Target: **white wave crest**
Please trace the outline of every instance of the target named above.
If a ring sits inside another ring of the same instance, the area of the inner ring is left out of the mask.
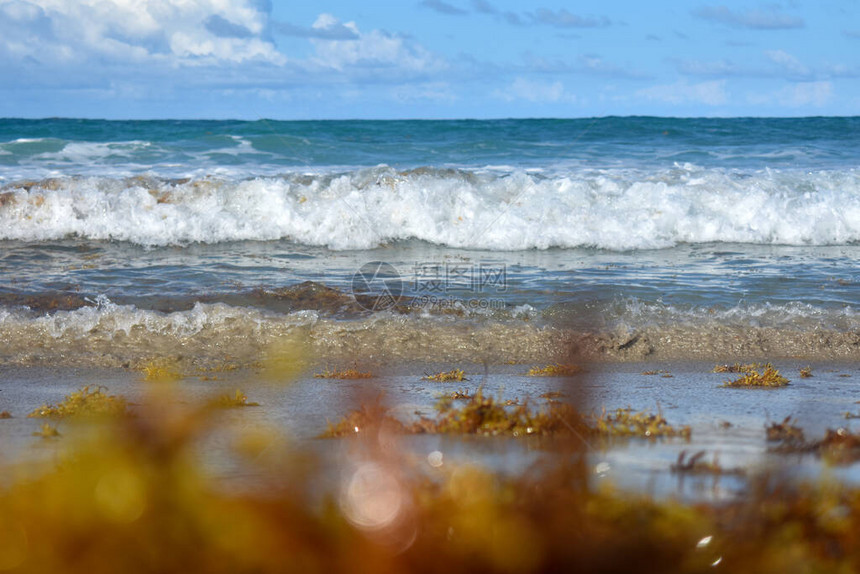
[[[96,306],[32,317],[24,313],[0,308],[0,328],[24,327],[44,332],[54,339],[76,339],[90,337],[96,334],[110,338],[123,333],[127,337],[136,332],[144,332],[149,334],[177,338],[193,337],[205,331],[227,332],[238,325],[242,332],[248,334],[259,333],[264,326],[278,325],[286,327],[313,324],[318,318],[315,311],[300,311],[286,315],[270,315],[262,311],[230,306],[225,304],[207,304],[197,303],[191,310],[168,313],[140,309],[127,305],[116,305],[103,296],[99,296]]]
[[[9,186],[0,210],[0,239],[53,240],[74,236],[100,240],[118,240],[153,246],[233,241],[285,239],[337,249],[366,249],[397,240],[414,239],[460,248],[500,250],[594,247],[616,250],[665,248],[681,243],[723,242],[802,245],[844,244],[860,241],[860,174],[856,170],[808,172],[770,170],[739,172],[679,165],[673,169],[651,172],[632,170],[600,170],[562,174],[502,173],[426,169],[400,172],[384,167],[335,175],[299,175],[236,180],[205,178],[183,183],[163,181],[152,184],[140,179],[97,178],[69,178],[26,189]]]
[[[840,332],[851,332],[860,330],[860,314],[854,307],[828,308],[797,301],[783,304],[761,303],[756,304],[742,303],[727,308],[680,306],[632,299],[616,300],[600,313],[605,321],[615,327],[626,327],[630,329],[638,329],[652,326],[683,325],[700,327],[709,325],[713,326],[741,328],[773,328],[806,331],[817,329],[834,330]]]

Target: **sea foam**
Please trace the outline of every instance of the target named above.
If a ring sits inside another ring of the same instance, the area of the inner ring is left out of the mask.
[[[457,248],[508,250],[590,247],[618,250],[667,248],[680,243],[728,242],[758,244],[818,245],[846,244],[860,241],[860,172],[853,170],[794,171],[776,170],[737,171],[680,164],[671,169],[649,171],[625,169],[543,173],[492,170],[418,169],[402,172],[383,166],[334,174],[299,174],[241,179],[206,177],[189,180],[168,180],[151,177],[79,177],[45,180],[36,184],[8,184],[2,191],[0,206],[0,239],[33,241],[55,240],[74,236],[97,240],[116,240],[151,246],[284,239],[341,250],[371,248],[398,240],[414,239]]]
[[[312,356],[324,360],[352,360],[358,356],[400,362],[405,360],[458,361],[559,361],[574,349],[584,357],[605,360],[712,360],[716,357],[800,357],[804,360],[853,360],[860,342],[856,314],[836,312],[805,306],[766,306],[753,310],[754,319],[725,322],[726,313],[717,317],[668,308],[657,310],[656,322],[653,309],[637,310],[629,307],[617,323],[603,328],[580,329],[565,322],[510,318],[500,321],[489,319],[473,322],[468,329],[448,316],[401,315],[385,312],[350,321],[322,317],[316,311],[301,311],[283,314],[221,304],[198,304],[190,310],[165,313],[112,304],[102,297],[97,306],[40,315],[21,309],[0,309],[0,337],[6,342],[0,350],[0,363],[126,366],[161,357],[189,357],[203,364],[228,360],[257,366],[272,346],[287,340],[305,340]]]

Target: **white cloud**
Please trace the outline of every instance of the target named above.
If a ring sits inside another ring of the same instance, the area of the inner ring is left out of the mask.
[[[60,63],[83,64],[93,60],[101,62],[158,62],[173,65],[257,61],[279,64],[285,63],[285,57],[264,37],[268,16],[253,0],[197,0],[193,2],[176,0],[0,0],[0,53],[13,54],[18,58],[25,57],[44,65]]]
[[[792,55],[782,50],[771,50],[765,52],[765,56],[773,63],[793,75],[808,75],[811,71],[795,57]]]
[[[118,93],[141,93],[140,97],[161,99],[177,85],[185,89],[302,89],[310,85],[378,83],[391,85],[413,81],[426,82],[439,80],[438,72],[447,70],[447,62],[410,39],[378,29],[365,32],[354,22],[342,22],[332,14],[322,13],[311,26],[300,26],[272,21],[267,0],[0,0],[0,74],[15,79],[14,87],[98,90],[108,99]],[[270,38],[272,33],[305,38],[311,49],[309,57],[289,59]]]
[[[503,90],[494,91],[494,96],[509,102],[519,100],[534,103],[577,103],[576,95],[567,92],[560,81],[550,82],[545,82],[518,77],[507,87]]]
[[[385,69],[402,73],[416,74],[442,70],[447,66],[444,62],[419,45],[410,44],[402,37],[377,29],[367,33],[362,33],[355,22],[342,23],[331,14],[321,14],[313,26],[314,30],[323,31],[344,27],[354,33],[354,39],[331,39],[319,37],[310,39],[315,49],[315,55],[311,60],[312,64],[323,68],[354,73],[370,69]]]
[[[729,98],[727,93],[725,80],[713,80],[690,85],[685,81],[680,81],[673,84],[651,86],[637,91],[636,95],[641,98],[675,105],[688,104],[702,104],[710,106],[716,106],[726,104]]]

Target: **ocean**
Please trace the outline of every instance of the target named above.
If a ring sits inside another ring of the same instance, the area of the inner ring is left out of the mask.
[[[602,361],[679,360],[725,361],[787,357],[820,361],[860,359],[860,118],[733,119],[609,118],[568,120],[418,121],[106,121],[69,119],[0,119],[0,364],[127,367],[165,356],[197,364],[225,361],[253,365],[271,344],[285,336],[300,336],[320,361],[465,361],[489,363],[556,361],[571,357]]]

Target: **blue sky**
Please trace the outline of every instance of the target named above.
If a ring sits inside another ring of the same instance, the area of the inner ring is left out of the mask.
[[[239,119],[577,117],[613,115],[747,116],[860,115],[860,4],[854,0],[763,2],[677,0],[657,3],[627,0],[514,2],[509,0],[288,1],[273,0],[0,0],[0,117],[235,118]]]

